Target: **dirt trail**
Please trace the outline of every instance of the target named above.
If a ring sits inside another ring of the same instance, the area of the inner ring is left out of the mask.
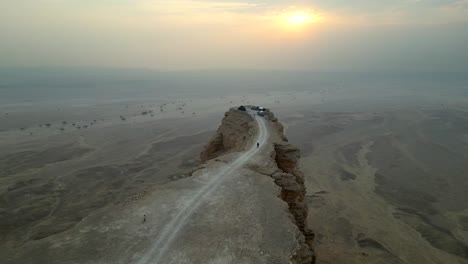
[[[257,137],[251,147],[231,163],[226,165],[214,172],[208,173],[208,180],[199,191],[197,191],[189,201],[184,201],[184,205],[174,217],[168,222],[160,233],[158,237],[147,251],[138,262],[138,264],[155,263],[160,263],[166,253],[171,250],[171,246],[177,239],[178,233],[183,229],[187,222],[203,203],[219,186],[224,180],[244,166],[253,156],[262,150],[269,138],[269,133],[264,120],[262,117],[256,116],[255,119],[259,127]],[[260,143],[260,148],[257,148],[256,142]]]

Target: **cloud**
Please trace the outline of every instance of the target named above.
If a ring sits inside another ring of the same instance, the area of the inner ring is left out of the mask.
[[[248,1],[245,3],[256,4],[255,8],[248,9],[253,12],[258,12],[260,9],[266,12],[277,11],[292,6],[313,9],[323,13],[331,14],[345,18],[361,18],[355,20],[363,22],[367,20],[370,21],[386,23],[388,22],[402,24],[409,23],[423,23],[444,24],[452,22],[457,23],[461,21],[468,21],[468,0],[370,0],[354,0],[351,2],[348,0],[300,0],[296,1],[284,0],[261,0],[259,1]],[[212,3],[215,1],[209,0],[203,2]]]

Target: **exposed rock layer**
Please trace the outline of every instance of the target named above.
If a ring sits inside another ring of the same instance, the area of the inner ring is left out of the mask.
[[[275,160],[280,172],[276,172],[272,176],[276,184],[281,187],[281,199],[288,203],[289,211],[294,218],[295,223],[303,235],[304,237],[304,243],[300,249],[297,252],[295,257],[296,263],[315,263],[315,258],[313,252],[313,245],[314,233],[307,227],[307,220],[308,208],[305,201],[306,189],[304,183],[304,176],[302,172],[297,169],[297,164],[300,157],[300,152],[298,148],[286,143],[275,143]]]

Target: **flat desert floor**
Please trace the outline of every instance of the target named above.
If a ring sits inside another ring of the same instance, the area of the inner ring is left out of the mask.
[[[467,139],[468,125],[468,110],[467,106],[448,107],[440,106],[422,107],[408,106],[397,110],[389,109],[373,112],[366,111],[340,112],[302,110],[287,119],[288,135],[292,142],[300,146],[306,156],[302,160],[302,169],[307,177],[309,213],[309,223],[316,232],[316,249],[319,263],[468,263],[468,201],[467,197],[468,183],[468,143]]]

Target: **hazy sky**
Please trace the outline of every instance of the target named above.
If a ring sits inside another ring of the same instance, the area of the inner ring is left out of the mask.
[[[304,0],[300,1],[282,0],[199,0],[195,1],[185,0],[0,0],[0,67],[21,66],[84,66],[142,68],[169,70],[204,69],[300,69],[334,71],[400,70],[435,71],[468,71],[468,0]]]

